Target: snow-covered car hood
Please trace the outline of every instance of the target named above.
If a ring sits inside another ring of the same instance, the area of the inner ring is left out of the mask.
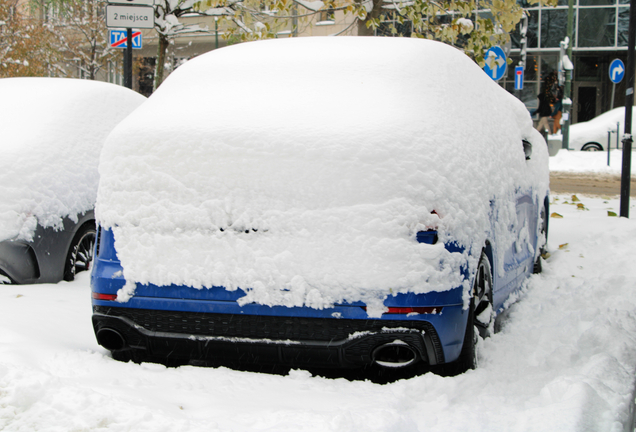
[[[542,200],[548,188],[547,149],[523,104],[496,84],[464,54],[447,45],[431,41],[399,38],[301,38],[248,43],[217,50],[193,59],[174,72],[143,106],[118,126],[109,137],[100,164],[101,177],[96,210],[99,224],[113,230],[129,294],[135,282],[200,287],[222,286],[249,291],[242,301],[273,305],[325,307],[344,300],[378,305],[389,293],[446,290],[464,283],[459,270],[468,254],[448,253],[442,243],[427,245],[416,242],[416,232],[436,227],[442,240],[453,239],[468,249],[483,247],[490,224],[491,202],[503,203],[519,189],[533,189]],[[515,217],[514,204],[493,204],[503,225]],[[522,142],[524,138],[535,144],[531,161],[525,161]],[[500,236],[511,243],[511,236]]]
[[[15,237],[30,240],[38,223],[45,227],[61,227],[62,218],[68,216],[75,220],[78,214],[93,209],[97,192],[99,155],[106,137],[113,127],[144,101],[145,97],[128,89],[108,83],[82,80],[53,78],[0,78],[0,130],[2,134],[0,143],[0,241]]]

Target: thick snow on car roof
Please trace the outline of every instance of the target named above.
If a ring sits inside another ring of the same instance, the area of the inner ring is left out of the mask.
[[[96,198],[98,179],[97,169],[100,151],[107,135],[117,123],[144,101],[145,97],[123,87],[100,82],[70,79],[46,78],[0,78],[0,154],[0,241],[15,237],[30,240],[38,222],[45,227],[52,226],[61,227],[62,217],[69,216],[74,219],[78,214],[92,209]]]
[[[249,291],[242,301],[273,305],[324,307],[343,300],[362,300],[377,306],[390,292],[444,290],[462,284],[459,268],[467,256],[447,253],[442,245],[417,244],[416,232],[436,226],[442,239],[453,238],[469,249],[483,247],[492,199],[513,196],[516,185],[522,188],[538,185],[537,196],[544,196],[548,186],[547,151],[523,104],[499,87],[470,59],[452,47],[432,41],[395,38],[302,38],[240,44],[203,55],[178,68],[141,108],[120,124],[109,138],[103,152],[97,207],[98,220],[105,228],[113,228],[129,294],[135,282],[199,287],[221,286]],[[515,205],[501,205],[498,217],[505,223],[515,217]],[[534,157],[526,163],[521,139],[535,143]],[[512,244],[511,235],[500,236]]]

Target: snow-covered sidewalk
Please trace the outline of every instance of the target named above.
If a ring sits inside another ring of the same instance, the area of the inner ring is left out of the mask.
[[[621,175],[623,150],[611,150],[609,155],[610,163],[608,167],[608,155],[606,151],[600,152],[559,150],[557,155],[549,158],[550,171],[555,172],[590,173],[613,175]],[[636,153],[632,152],[631,172],[632,176],[636,174]]]
[[[544,273],[533,277],[515,304],[511,306],[502,331],[482,343],[479,368],[457,377],[442,377],[429,374],[385,385],[315,377],[304,371],[293,371],[287,376],[248,373],[219,368],[182,367],[170,369],[154,364],[126,364],[114,361],[96,344],[90,321],[91,312],[88,274],[81,274],[75,282],[53,285],[5,286],[0,289],[0,431],[314,431],[318,432],[377,431],[622,431],[627,420],[636,373],[636,269],[633,264],[633,251],[636,247],[636,221],[608,216],[608,211],[618,212],[618,200],[580,197],[581,203],[564,196],[554,198],[551,211],[563,217],[550,219],[550,257],[544,266]]]

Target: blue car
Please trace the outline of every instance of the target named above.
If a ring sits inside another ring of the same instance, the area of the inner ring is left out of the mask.
[[[91,277],[94,328],[98,343],[121,360],[313,368],[417,370],[446,364],[460,372],[477,366],[476,341],[494,331],[494,319],[533,273],[541,272],[541,256],[547,246],[548,185],[547,148],[522,103],[503,90],[463,53],[437,42],[391,38],[308,38],[247,43],[206,54],[183,65],[134,113],[110,135],[103,151],[97,209],[98,233]],[[334,92],[343,103],[333,103],[323,92]],[[244,102],[267,100],[270,108]],[[211,104],[205,94],[225,103]]]

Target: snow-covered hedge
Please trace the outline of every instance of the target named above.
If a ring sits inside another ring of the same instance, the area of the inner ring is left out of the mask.
[[[490,225],[491,200],[498,198],[497,211],[503,227],[499,240],[510,246],[514,237],[507,231],[516,216],[513,200],[515,189],[535,187],[536,197],[544,197],[548,186],[547,150],[523,104],[496,84],[470,59],[452,47],[432,41],[398,38],[338,38],[305,38],[247,43],[222,49],[197,57],[176,70],[150,99],[111,133],[103,152],[97,207],[98,222],[114,231],[117,251],[123,266],[129,295],[135,282],[198,287],[220,286],[249,291],[242,301],[273,305],[327,307],[335,302],[363,300],[376,309],[390,292],[446,290],[463,284],[459,269],[469,255],[449,254],[440,243],[433,245],[417,244],[416,232],[435,226],[442,240],[452,238],[469,249],[483,247]],[[532,160],[525,161],[522,144],[524,137],[535,144]]]
[[[146,99],[142,95],[119,86],[100,82],[70,79],[42,78],[0,78],[0,241],[15,237],[30,240],[38,223],[45,227],[60,227],[64,216],[76,218],[77,214],[91,210],[95,203],[98,181],[98,164],[100,152],[106,137],[113,127]]]

